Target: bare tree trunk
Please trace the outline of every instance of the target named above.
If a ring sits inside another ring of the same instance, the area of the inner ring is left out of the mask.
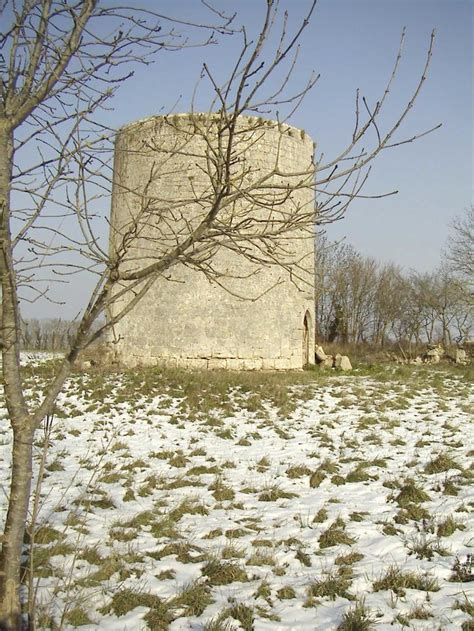
[[[0,560],[0,601],[1,605],[0,624],[1,631],[16,631],[22,629],[21,618],[21,606],[18,596],[21,579],[21,559],[26,521],[28,513],[32,475],[32,454],[33,432],[30,427],[29,419],[25,419],[23,426],[15,430],[13,441],[10,498],[4,533],[4,540]]]
[[[13,432],[11,487],[8,510],[0,556],[0,630],[7,631],[21,629],[21,617],[19,593],[22,548],[30,494],[32,463],[32,426],[22,389],[22,382],[20,372],[20,321],[18,311],[18,301],[12,256],[12,249],[10,227],[10,186],[12,169],[13,147],[11,130],[3,124],[0,128],[0,272],[2,291],[2,356],[3,385],[6,403]]]

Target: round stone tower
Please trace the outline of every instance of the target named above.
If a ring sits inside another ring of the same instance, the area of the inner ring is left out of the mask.
[[[123,127],[116,137],[110,243],[111,255],[122,259],[120,269],[133,273],[150,265],[157,264],[157,270],[143,297],[129,310],[130,302],[144,284],[131,279],[115,288],[109,318],[126,313],[114,326],[109,337],[118,361],[125,366],[159,364],[197,368],[250,369],[298,369],[314,361],[314,232],[310,217],[314,208],[314,191],[312,186],[313,142],[303,131],[283,124],[255,117],[240,116],[235,130],[230,132],[221,119],[209,114],[182,114],[147,118]],[[216,217],[215,203],[224,182],[227,187]],[[171,253],[174,263],[167,270],[158,263]],[[232,154],[228,156],[229,133],[233,133]]]

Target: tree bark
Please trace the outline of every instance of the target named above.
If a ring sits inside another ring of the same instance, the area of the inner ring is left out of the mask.
[[[21,557],[31,486],[33,426],[29,417],[28,410],[23,394],[20,366],[20,352],[19,341],[20,323],[18,309],[18,301],[12,253],[12,244],[10,228],[10,189],[13,155],[13,136],[11,127],[5,124],[5,120],[0,120],[0,274],[2,294],[1,343],[3,385],[6,403],[13,432],[13,441],[10,496],[0,556],[0,631],[16,631],[21,628],[20,584],[21,578]]]
[[[33,432],[30,427],[29,419],[25,419],[24,426],[14,430],[11,476],[10,497],[4,532],[2,551],[0,555],[0,631],[20,631],[22,627],[21,607],[19,592],[22,578],[21,573],[21,558],[31,490],[32,470],[32,454]]]

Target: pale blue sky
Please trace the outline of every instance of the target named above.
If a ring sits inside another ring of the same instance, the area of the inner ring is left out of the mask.
[[[398,188],[399,195],[381,200],[360,200],[353,205],[345,219],[328,227],[329,239],[345,239],[363,254],[385,262],[396,262],[406,269],[431,270],[437,265],[452,219],[472,203],[472,118],[473,96],[472,56],[472,3],[466,0],[319,0],[315,14],[301,41],[301,52],[291,88],[299,90],[312,69],[321,74],[318,84],[289,122],[305,130],[317,143],[318,151],[328,157],[336,155],[348,142],[354,126],[354,98],[357,87],[373,106],[383,90],[397,53],[402,28],[406,25],[406,40],[400,72],[391,95],[387,121],[393,119],[410,97],[423,66],[432,28],[436,28],[437,34],[431,69],[421,94],[399,135],[399,141],[442,122],[441,129],[415,143],[389,150],[377,160],[365,192],[377,194]],[[143,117],[168,112],[179,98],[175,111],[189,111],[192,92],[205,60],[219,78],[224,78],[239,49],[239,39],[234,37],[222,37],[219,45],[161,54],[154,65],[139,68],[134,77],[123,86],[113,103],[115,109],[107,114],[107,123],[117,127]],[[184,19],[203,21],[209,17],[198,0],[136,0],[135,4]],[[244,22],[251,34],[258,28],[265,0],[214,0],[214,6],[238,12],[237,21]],[[309,4],[308,0],[280,0],[281,8],[289,10],[290,22],[301,17]],[[195,109],[205,111],[212,97],[209,87],[203,82],[197,94]],[[87,292],[86,287],[75,287],[75,306],[63,314],[70,318]],[[50,308],[43,309],[38,305],[26,309],[27,315],[55,315]]]

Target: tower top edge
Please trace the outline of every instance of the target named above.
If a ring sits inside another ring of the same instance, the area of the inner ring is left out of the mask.
[[[151,123],[167,122],[171,125],[187,121],[203,121],[207,120],[211,122],[214,118],[216,121],[219,115],[207,112],[185,112],[176,114],[160,115],[153,115],[132,121],[118,128],[117,134],[122,134]],[[300,137],[313,142],[312,138],[301,128],[285,123],[281,123],[276,120],[252,115],[239,115],[238,120],[252,122],[273,128],[278,127],[284,131],[292,131],[299,135]]]

